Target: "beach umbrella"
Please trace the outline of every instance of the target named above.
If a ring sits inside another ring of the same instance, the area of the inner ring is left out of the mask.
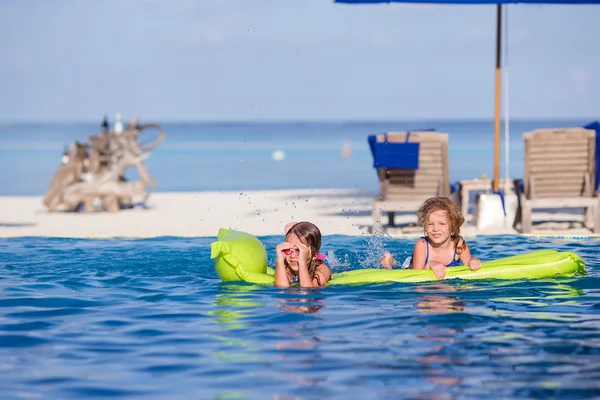
[[[509,4],[525,3],[530,4],[554,4],[585,5],[600,4],[600,0],[334,0],[335,3],[367,4],[370,3],[417,3],[440,4],[464,4],[468,5],[487,4],[493,4],[497,6],[496,47],[495,91],[495,121],[494,125],[495,129],[494,144],[494,169],[493,188],[495,192],[499,189],[500,161],[500,113],[501,91],[501,69],[502,27],[502,4]]]

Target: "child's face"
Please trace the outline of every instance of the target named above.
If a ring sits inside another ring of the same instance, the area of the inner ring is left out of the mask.
[[[446,210],[439,210],[430,214],[427,220],[425,230],[429,239],[433,242],[439,244],[443,243],[449,239],[451,231],[449,219]]]
[[[285,259],[290,267],[293,271],[298,271],[299,252],[298,247],[295,247],[289,251],[284,253]],[[286,237],[286,242],[296,246],[299,244],[306,246],[306,243],[302,242],[296,235],[292,233]],[[306,260],[307,266],[311,258],[310,250],[306,255]]]

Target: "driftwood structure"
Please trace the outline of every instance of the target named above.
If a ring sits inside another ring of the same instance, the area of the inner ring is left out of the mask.
[[[77,211],[81,209],[88,212],[94,211],[98,208],[114,212],[126,207],[133,206],[135,200],[145,201],[148,197],[147,185],[156,190],[156,184],[143,162],[150,157],[150,151],[156,148],[167,136],[159,124],[139,124],[139,119],[134,118],[121,133],[105,128],[100,135],[91,135],[84,144],[76,141],[70,145],[63,156],[62,162],[55,173],[44,196],[43,202],[50,212],[63,211]],[[160,133],[157,139],[149,144],[139,143],[139,136],[145,129],[157,129]],[[140,180],[130,182],[125,179],[124,174],[129,167],[136,167]]]

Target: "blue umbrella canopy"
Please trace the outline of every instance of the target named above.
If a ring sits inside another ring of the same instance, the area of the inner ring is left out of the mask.
[[[495,134],[494,157],[494,173],[493,188],[496,192],[499,188],[500,154],[500,110],[501,88],[501,38],[502,34],[501,30],[502,18],[502,4],[516,4],[520,3],[529,4],[554,4],[585,5],[600,4],[600,0],[334,0],[334,3],[361,4],[390,3],[417,3],[440,4],[455,4],[478,5],[493,4],[497,5],[497,27],[496,50],[496,72],[495,95]]]
[[[528,3],[531,4],[600,4],[600,1],[596,0],[571,0],[573,1],[565,0],[334,0],[334,2],[339,3],[368,4],[366,3],[419,3],[442,4],[506,4]]]

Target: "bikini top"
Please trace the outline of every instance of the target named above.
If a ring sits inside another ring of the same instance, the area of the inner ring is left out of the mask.
[[[447,263],[446,267],[458,266],[461,265],[461,261],[460,260],[456,260],[456,250],[455,248],[452,261],[448,264]],[[429,251],[429,244],[428,239],[426,236],[422,236],[424,237],[420,237],[426,241],[426,258],[425,263],[426,265],[428,261]]]
[[[323,254],[317,254],[316,259],[317,259],[321,261],[327,265],[327,267],[331,268],[331,266],[326,258],[327,257]]]

